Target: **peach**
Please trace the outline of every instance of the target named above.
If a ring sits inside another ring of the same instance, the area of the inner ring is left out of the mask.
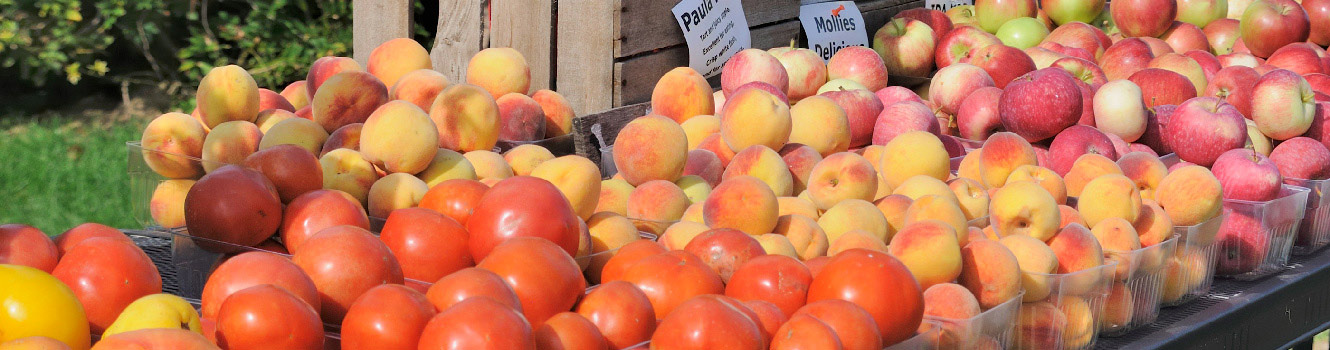
[[[529,175],[550,181],[563,194],[579,217],[586,219],[590,217],[595,213],[601,193],[601,175],[599,167],[587,158],[575,155],[569,155],[556,158],[540,163],[531,171]],[[626,208],[632,208],[631,203]]]
[[[701,202],[697,202],[690,204],[688,208],[685,211],[681,221],[686,221],[698,223],[704,223],[703,212],[705,201]]]
[[[414,207],[418,204],[430,187],[423,181],[408,173],[392,173],[377,180],[370,188],[368,194],[368,214],[372,217],[385,218],[394,210]]]
[[[973,293],[983,309],[988,309],[994,307],[1015,297],[1021,291],[1021,272],[1016,258],[1011,251],[997,241],[989,240],[975,240],[965,245],[961,250],[962,268],[958,280],[959,284],[963,285]]]
[[[629,196],[627,204],[627,217],[634,219],[661,222],[670,222],[679,221],[689,204],[688,199],[682,190],[672,182],[661,180],[652,180],[637,186]]]
[[[362,123],[354,123],[342,127],[330,134],[323,144],[322,149],[319,154],[321,156],[335,149],[344,148],[360,151],[360,140],[364,124]]]
[[[792,244],[786,237],[780,234],[772,233],[768,233],[754,237],[759,243],[767,254],[772,255],[781,255],[797,259],[799,258],[796,248]]]
[[[651,96],[651,110],[655,113],[671,118],[677,122],[682,123],[697,115],[705,115],[713,113],[715,109],[712,88],[703,76],[691,68],[687,67],[676,67],[663,75],[656,83]]]
[[[914,200],[904,214],[904,223],[906,227],[918,222],[933,220],[940,221],[948,225],[957,236],[957,241],[961,244],[968,244],[968,225],[963,211],[956,205],[954,201],[937,195],[925,195]]]
[[[935,220],[923,220],[908,224],[891,238],[887,251],[904,263],[921,287],[927,289],[934,285],[953,281],[961,274],[960,244],[957,240],[957,233],[947,223]]]
[[[185,223],[184,218],[184,200],[189,190],[196,181],[185,179],[164,180],[156,186],[150,199],[149,204],[150,215],[157,224],[165,228],[183,227]]]
[[[984,179],[980,170],[981,149],[976,149],[963,156],[956,170],[957,174],[956,176],[960,178],[965,178],[974,180],[978,182],[982,185],[984,184],[983,179]]]
[[[789,196],[794,194],[793,176],[781,156],[773,149],[760,145],[754,145],[746,148],[737,153],[725,170],[722,176],[722,181],[739,176],[750,176],[758,178],[767,184],[777,196]]]
[[[1010,183],[1020,181],[1026,181],[1035,182],[1046,190],[1055,200],[1059,204],[1065,204],[1067,199],[1067,191],[1063,178],[1051,169],[1035,165],[1023,165],[1016,168],[1007,178],[1006,183]]]
[[[724,165],[722,165],[720,158],[710,151],[701,149],[689,150],[682,176],[694,175],[698,176],[706,180],[708,184],[714,187],[720,183],[724,170]]]
[[[299,80],[287,85],[279,94],[289,102],[294,109],[298,110],[308,106],[311,95],[308,92],[306,80]]]
[[[1126,326],[1131,322],[1134,311],[1134,297],[1132,292],[1125,282],[1114,282],[1110,288],[1108,295],[1104,302],[1104,310],[1099,314],[1098,327],[1105,330],[1121,328]]]
[[[428,52],[417,42],[409,38],[395,38],[381,44],[372,50],[366,64],[368,71],[377,77],[387,86],[394,86],[402,76],[414,71],[424,69],[432,69],[432,63]]]
[[[778,215],[781,216],[792,214],[802,215],[812,219],[819,218],[819,209],[810,201],[797,197],[777,197],[778,207]]]
[[[259,112],[254,123],[259,127],[260,132],[266,133],[277,123],[286,119],[299,118],[292,112],[279,109],[270,109]]]
[[[1116,174],[1107,174],[1093,179],[1083,187],[1078,203],[1078,209],[1088,227],[1095,228],[1099,222],[1109,218],[1123,218],[1127,223],[1134,222],[1139,216],[1141,204],[1141,199],[1135,183],[1125,176]]]
[[[586,222],[587,228],[591,237],[591,253],[594,254],[590,262],[591,268],[587,270],[588,275],[594,275],[599,281],[599,274],[605,264],[623,246],[641,239],[637,229],[631,221],[624,216],[608,212],[602,212],[590,217]],[[612,252],[608,254],[599,254],[604,252]]]
[[[784,235],[796,250],[799,259],[806,260],[826,255],[829,245],[828,237],[825,232],[814,219],[803,215],[793,214],[789,215],[782,215],[779,219],[773,233]]]
[[[889,249],[884,242],[873,234],[863,230],[851,230],[844,233],[840,236],[831,240],[827,251],[826,256],[833,257],[841,252],[852,249],[864,249],[885,252]]]
[[[723,91],[718,90],[713,93],[713,104],[715,108],[714,114],[718,115],[722,110],[726,100],[726,96]]]
[[[468,84],[455,84],[441,91],[431,105],[428,111],[437,128],[439,137],[438,147],[464,152],[493,149],[499,137],[499,108],[493,97],[477,86]]]
[[[1100,154],[1089,153],[1079,156],[1064,178],[1069,197],[1080,197],[1085,186],[1091,181],[1101,176],[1111,174],[1122,175],[1122,171],[1114,161]]]
[[[1193,165],[1188,165],[1173,170],[1161,180],[1155,192],[1155,200],[1164,210],[1175,226],[1193,226],[1206,221],[1220,214],[1223,202],[1221,185],[1216,177],[1206,168]]]
[[[814,167],[824,159],[822,155],[810,147],[796,143],[788,143],[778,152],[787,166],[788,170],[792,176],[794,181],[792,193],[800,193],[806,190]]]
[[[679,221],[669,226],[661,235],[658,240],[662,243],[667,250],[682,250],[695,237],[706,231],[711,230],[705,224],[687,221]],[[596,215],[607,214],[603,212]]]
[[[898,135],[886,144],[880,162],[880,166],[883,172],[883,177],[889,187],[898,188],[905,180],[917,175],[926,175],[944,181],[950,177],[950,160],[949,155],[942,143],[936,135],[923,131],[913,131]]]
[[[974,220],[979,218],[988,216],[990,198],[987,191],[978,181],[964,178],[957,178],[949,181],[948,186],[952,191],[965,215],[966,220]]]
[[[427,168],[416,175],[432,187],[447,180],[456,179],[464,179],[473,180],[478,179],[474,166],[461,154],[451,150],[439,148]]]
[[[705,180],[698,176],[694,175],[685,175],[674,182],[684,193],[688,200],[689,205],[700,203],[704,202],[709,195],[712,188]]]
[[[1070,296],[1061,298],[1058,302],[1058,306],[1067,320],[1067,325],[1065,330],[1062,334],[1062,345],[1066,348],[1074,349],[1088,346],[1093,340],[1097,323],[1092,311],[1090,303],[1081,297]]]
[[[720,119],[712,115],[705,114],[694,116],[679,124],[684,131],[688,142],[688,148],[690,151],[696,149],[706,137],[719,133],[720,127]]]
[[[1138,234],[1141,245],[1146,247],[1161,243],[1173,235],[1173,224],[1171,220],[1164,211],[1157,203],[1148,200],[1143,203],[1137,220],[1133,222],[1133,227]]]
[[[981,311],[978,301],[970,291],[961,285],[953,283],[939,283],[926,288],[923,293],[924,303],[924,315],[928,316],[958,320],[968,319],[977,316]]]
[[[348,57],[326,56],[315,60],[311,65],[306,78],[307,95],[312,99],[316,94],[320,87],[329,79],[336,74],[347,71],[362,71],[361,66],[354,60]]]
[[[789,142],[808,145],[825,157],[834,153],[847,151],[849,147],[851,134],[849,124],[845,111],[833,100],[824,96],[809,96],[792,105],[789,110],[792,128],[789,137]]]
[[[217,125],[206,137],[204,141],[201,158],[205,172],[211,172],[224,165],[231,164],[240,164],[247,157],[257,151],[263,134],[256,125],[247,121],[229,121]]]
[[[720,134],[723,141],[732,150],[742,150],[754,145],[762,145],[772,149],[780,149],[789,139],[792,129],[790,107],[776,96],[761,89],[743,89],[730,96],[720,115]]]
[[[1164,177],[1168,172],[1167,167],[1156,156],[1143,152],[1131,152],[1119,158],[1116,162],[1123,174],[1132,180],[1136,185],[1142,199],[1153,200],[1155,190]]]
[[[245,69],[235,65],[212,68],[201,80],[195,96],[201,118],[208,128],[214,128],[218,125],[230,121],[244,121],[253,122],[259,111],[259,89],[256,82]]]
[[[703,212],[704,221],[711,228],[729,228],[736,229],[751,235],[758,235],[771,232],[776,225],[778,215],[778,204],[775,195],[765,183],[755,177],[747,176],[740,176],[725,181],[715,188],[704,203]]]
[[[1001,187],[1006,183],[1007,179],[1014,170],[1023,165],[1037,165],[1037,161],[1034,148],[1022,137],[1010,132],[998,132],[990,136],[984,143],[978,161],[978,174],[982,179],[983,184],[989,188],[996,188]]]
[[[622,179],[608,179],[601,181],[600,191],[594,212],[598,213],[607,211],[622,215],[627,215],[627,205],[628,199],[635,188]]]
[[[1076,209],[1066,205],[1059,205],[1058,208],[1060,212],[1060,221],[1058,229],[1062,229],[1068,225],[1074,223],[1084,226],[1086,225],[1083,218]]]
[[[259,88],[259,105],[258,109],[260,112],[272,109],[283,110],[291,112],[295,111],[294,106],[282,96],[276,92],[265,88]]]
[[[1108,218],[1092,229],[1092,233],[1099,242],[1101,247],[1108,256],[1107,259],[1118,262],[1115,274],[1119,280],[1125,280],[1131,276],[1136,267],[1130,252],[1141,248],[1141,243],[1138,234],[1128,221],[1118,218]]]
[[[989,207],[989,219],[998,237],[1003,237],[1019,234],[1026,235],[1042,241],[1047,241],[1057,233],[1061,217],[1058,205],[1049,193],[1036,183],[1024,181],[1009,184],[997,190],[992,196],[992,201]]]
[[[616,136],[613,151],[614,163],[618,172],[631,184],[635,186],[653,180],[675,181],[682,174],[687,158],[687,137],[682,127],[671,119],[657,115],[650,115],[637,118],[625,125]]]
[[[503,156],[505,160],[513,170],[514,175],[521,176],[530,175],[533,170],[540,164],[555,158],[553,154],[546,148],[535,144],[522,144],[503,153]]]
[[[403,101],[390,101],[373,112],[364,123],[359,144],[362,155],[376,165],[388,172],[413,174],[424,170],[433,159],[438,149],[437,143],[438,137],[437,130],[428,115],[421,109],[413,104]]]
[[[859,230],[869,234],[885,244],[891,237],[890,227],[879,209],[871,203],[860,199],[847,199],[826,210],[818,220],[818,224],[822,227],[828,238],[829,242],[835,243],[842,234],[854,230]]]
[[[736,153],[725,144],[719,133],[717,133],[703,139],[701,143],[698,146],[697,150],[704,150],[712,152],[720,160],[722,167],[727,166]]]
[[[387,87],[372,74],[361,71],[344,71],[328,78],[313,96],[310,103],[313,120],[323,127],[325,131],[330,133],[343,126],[348,124],[365,122],[369,115],[382,105],[389,101]]]
[[[546,119],[546,131],[545,138],[551,138],[566,135],[572,133],[572,121],[576,115],[570,104],[562,94],[551,90],[542,89],[535,92],[531,96],[541,107],[543,114]]]
[[[1067,316],[1054,304],[1044,301],[1023,304],[1019,311],[1015,325],[1013,349],[1052,349],[1059,348],[1061,340],[1067,329]]]
[[[809,176],[808,192],[813,204],[819,209],[826,210],[847,199],[872,200],[877,192],[878,176],[870,161],[862,156],[849,152],[839,152],[828,156],[814,166]]]
[[[891,231],[897,232],[905,226],[906,213],[913,202],[912,198],[901,195],[889,195],[875,201],[875,205],[884,216],[887,221]]]
[[[396,83],[390,85],[389,97],[394,100],[401,100],[412,103],[424,110],[428,110],[432,105],[438,95],[452,83],[440,72],[430,69],[419,69],[400,76]]]
[[[1056,255],[1048,245],[1043,242],[1031,237],[1023,235],[1014,235],[1001,238],[999,242],[1011,251],[1016,258],[1022,273],[1021,283],[1025,291],[1023,302],[1032,302],[1046,299],[1051,293],[1050,279],[1048,275],[1056,273],[1058,265]]]
[[[508,178],[513,176],[514,174],[511,168],[500,154],[487,150],[476,150],[462,154],[474,168],[478,178],[483,179],[491,178],[499,180]]]
[[[145,163],[155,172],[163,177],[175,179],[199,177],[203,172],[203,168],[199,161],[192,159],[201,157],[207,133],[202,125],[191,116],[181,113],[172,112],[160,115],[148,124],[144,130],[141,139],[142,155]]]
[[[530,69],[521,53],[515,49],[503,47],[491,47],[483,50],[473,55],[467,66],[466,77],[466,83],[482,87],[491,97],[496,97],[511,93],[528,94],[531,82]]]
[[[546,121],[541,106],[534,100],[526,95],[517,93],[508,93],[496,99],[496,103],[499,109],[500,124],[499,135],[499,140],[522,141],[534,141],[543,139],[545,135]]]
[[[294,118],[281,121],[271,127],[261,138],[258,149],[263,150],[280,145],[289,144],[297,146],[314,153],[319,153],[329,135],[321,126],[310,120],[299,118]]]
[[[1161,302],[1173,302],[1179,300],[1205,282],[1211,265],[1203,251],[1187,248],[1179,249],[1179,255],[1168,259],[1167,264],[1163,290],[1161,296]]]
[[[1098,267],[1104,265],[1104,254],[1100,244],[1090,230],[1078,224],[1073,224],[1064,228],[1048,240],[1048,244],[1057,257],[1058,266],[1057,273],[1064,274],[1079,272],[1075,275],[1067,277],[1061,282],[1060,289],[1061,295],[1079,295],[1090,291],[1097,287],[1101,280],[1100,274],[1096,270],[1081,272],[1084,270]]]
[[[369,192],[373,184],[378,181],[379,175],[372,164],[357,151],[346,149],[337,149],[321,157],[319,161],[323,170],[324,188],[329,189],[339,190],[348,194],[354,198],[364,206],[368,205]]]

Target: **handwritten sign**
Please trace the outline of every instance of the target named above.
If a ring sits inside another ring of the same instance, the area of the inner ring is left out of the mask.
[[[853,1],[838,1],[803,5],[800,9],[800,21],[808,39],[808,46],[825,60],[829,60],[840,49],[851,46],[868,46],[867,33],[862,15]]]
[[[718,74],[726,61],[738,52],[751,47],[751,35],[740,0],[683,0],[671,9],[683,32],[689,51],[689,66],[708,78]]]
[[[932,9],[940,11],[946,11],[950,9],[958,6],[967,5],[971,5],[974,3],[970,0],[925,0],[925,8]]]

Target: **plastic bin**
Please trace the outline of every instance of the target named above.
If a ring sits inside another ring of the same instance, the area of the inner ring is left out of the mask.
[[[1088,349],[1093,347],[1099,329],[1097,325],[1100,313],[1104,310],[1105,300],[1113,282],[1117,263],[1113,261],[1106,261],[1105,265],[1065,274],[1044,274],[1023,272],[1035,280],[1042,281],[1049,292],[1044,299],[1023,303],[1019,310],[1013,334],[1012,349]]]
[[[884,350],[928,350],[939,349],[940,326],[934,321],[926,319],[922,323],[930,325],[925,331],[917,334],[913,337],[901,342],[887,346]]]
[[[1012,342],[1012,334],[1022,302],[1023,292],[1010,300],[982,312],[977,316],[965,319],[957,319],[929,316],[925,316],[925,322],[931,322],[938,330],[938,336],[937,349],[1005,349],[1010,347]]]
[[[1236,200],[1224,200],[1225,218],[1216,237],[1218,252],[1216,264],[1216,275],[1234,278],[1240,280],[1253,280],[1279,272],[1286,268],[1294,237],[1306,210],[1308,189],[1289,185],[1282,185],[1279,197],[1271,201],[1259,202]]]
[[[196,177],[180,179],[173,179],[162,176],[152,169],[145,160],[145,156],[162,159],[181,164],[188,164],[200,167],[206,163],[213,164],[199,158],[173,153],[144,149],[138,141],[126,142],[127,156],[127,170],[129,178],[131,213],[136,221],[145,227],[161,227],[172,228],[184,226],[177,223],[166,222],[162,223],[153,217],[150,204],[154,193],[158,187],[170,181],[195,181],[204,174],[201,170]]]
[[[1330,196],[1325,196],[1330,193],[1330,180],[1313,180],[1285,178],[1283,183],[1309,189],[1307,206],[1303,221],[1295,240],[1292,250],[1292,254],[1299,255],[1305,255],[1310,254],[1326,246],[1330,241]]]
[[[532,144],[544,147],[557,157],[559,156],[575,154],[573,133],[534,141],[525,141],[497,140],[495,153],[496,152],[501,154],[518,146],[526,144]]]
[[[1165,284],[1161,297],[1161,305],[1166,306],[1174,306],[1183,304],[1205,295],[1210,291],[1213,280],[1218,247],[1215,243],[1215,238],[1224,219],[1222,214],[1194,226],[1174,226],[1174,232],[1178,237],[1174,254],[1167,262],[1165,268]]]
[[[1153,322],[1158,318],[1161,297],[1167,272],[1167,263],[1175,251],[1178,235],[1154,245],[1130,251],[1105,251],[1106,258],[1119,262],[1115,274],[1115,279],[1106,300],[1104,312],[1099,316],[1100,336],[1117,336]]]

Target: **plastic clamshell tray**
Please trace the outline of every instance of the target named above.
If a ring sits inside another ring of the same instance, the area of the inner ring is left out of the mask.
[[[1293,241],[1306,210],[1309,189],[1284,184],[1275,200],[1260,202],[1224,199],[1224,220],[1216,237],[1217,250],[1216,275],[1230,277],[1240,280],[1252,280],[1271,275],[1286,268]]]
[[[1305,255],[1310,254],[1330,244],[1330,180],[1311,180],[1288,178],[1284,178],[1284,183],[1309,189],[1306,212],[1292,249],[1292,255]]]
[[[939,332],[937,349],[1005,349],[1011,347],[1013,339],[1013,331],[1022,302],[1024,293],[1020,293],[1009,300],[982,312],[976,316],[964,319],[958,319],[930,316],[925,316],[925,321],[933,323]]]
[[[1215,239],[1224,218],[1222,214],[1198,224],[1190,226],[1174,226],[1174,232],[1178,237],[1174,254],[1167,263],[1164,286],[1160,301],[1163,306],[1174,306],[1183,304],[1205,295],[1210,291],[1213,281],[1215,264],[1217,256],[1218,247],[1215,243]]]
[[[1139,327],[1154,322],[1159,313],[1161,294],[1163,292],[1168,260],[1172,258],[1178,238],[1177,234],[1157,244],[1129,251],[1105,250],[1105,258],[1118,262],[1103,314],[1099,317],[1100,335],[1105,336],[1121,335]]]
[[[1097,324],[1114,278],[1117,262],[1110,260],[1103,265],[1065,274],[1045,274],[1022,271],[1024,282],[1034,281],[1036,283],[1023,283],[1025,293],[1013,334],[1012,349],[1089,349],[1093,347],[1099,330]]]

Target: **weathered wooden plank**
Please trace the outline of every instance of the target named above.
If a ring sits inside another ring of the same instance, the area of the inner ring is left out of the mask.
[[[439,5],[440,12],[435,40],[431,54],[434,69],[440,72],[452,82],[464,82],[466,67],[471,57],[488,45],[486,30],[488,0],[440,0]]]
[[[614,57],[620,58],[684,43],[684,37],[671,10],[679,1],[657,0],[620,0],[621,15],[620,20],[621,26],[616,33]],[[749,27],[755,27],[796,18],[798,14],[799,0],[741,0]],[[609,1],[607,0],[576,0],[580,1]]]
[[[601,155],[600,148],[612,144],[618,133],[627,123],[636,118],[645,115],[650,106],[648,102],[633,105],[620,107],[579,117],[573,120],[573,130],[576,153],[591,160],[597,164],[601,164]],[[608,144],[604,144],[595,138],[592,132],[596,125]]]
[[[366,65],[371,51],[382,43],[395,38],[409,37],[412,24],[411,0],[353,0],[353,57],[362,67]]]
[[[510,47],[522,53],[530,69],[531,77],[531,91],[549,88],[552,84],[552,61],[553,17],[554,5],[552,0],[506,0],[492,2],[490,36],[489,47]]]
[[[613,106],[613,48],[619,7],[611,0],[565,0],[557,2],[559,16],[557,22],[557,42],[555,75],[557,79],[555,87],[569,102],[576,112],[587,114],[607,110]]]

